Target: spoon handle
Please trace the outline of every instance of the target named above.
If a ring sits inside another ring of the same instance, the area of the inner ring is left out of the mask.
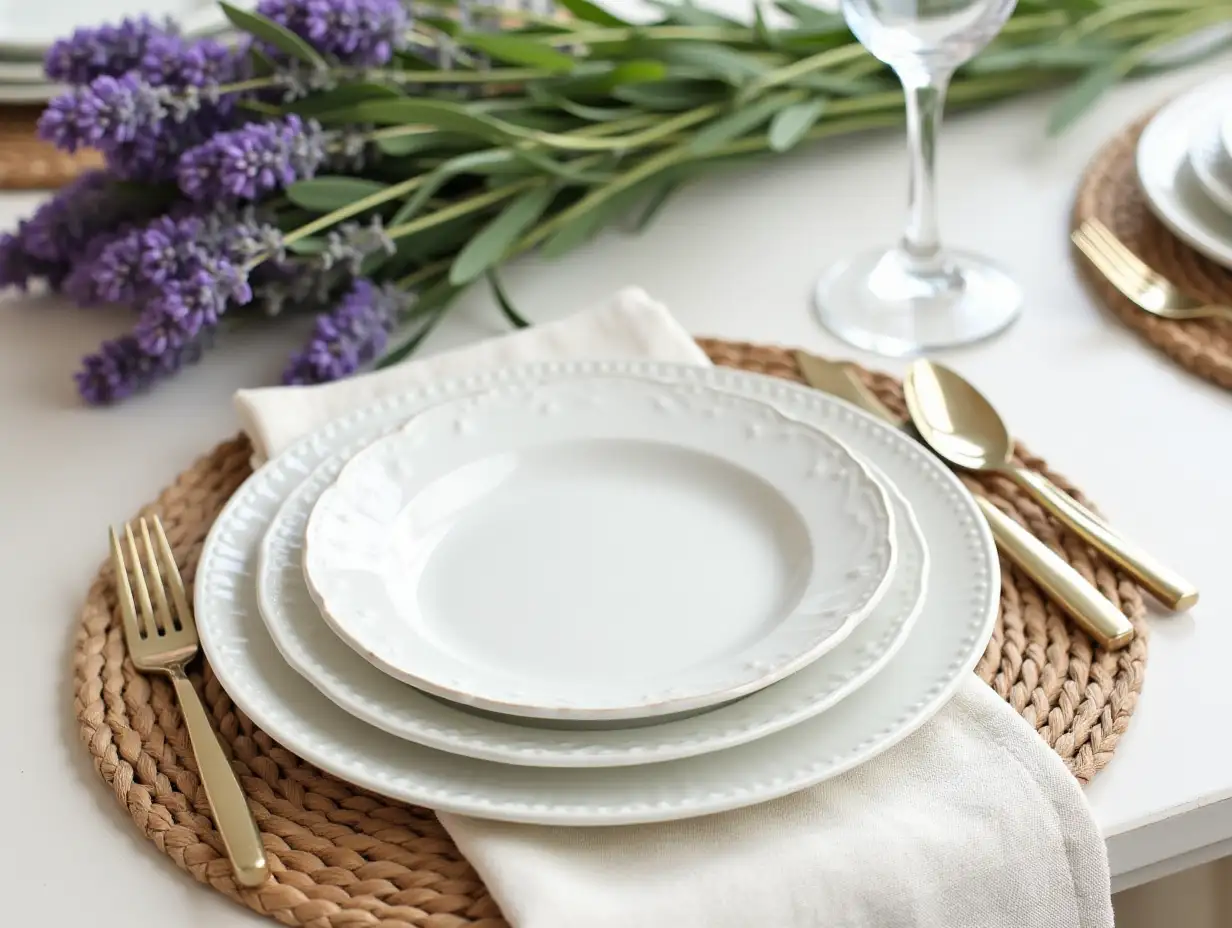
[[[1116,650],[1126,645],[1134,638],[1134,631],[1129,619],[1061,557],[984,497],[976,495],[976,499],[988,522],[1000,552],[1032,579],[1085,630],[1107,650]]]
[[[1199,592],[1193,585],[1149,554],[1119,535],[1043,477],[1024,467],[1010,464],[1004,472],[1031,494],[1038,502],[1092,546],[1113,560],[1165,606],[1174,611],[1187,610],[1197,602]]]

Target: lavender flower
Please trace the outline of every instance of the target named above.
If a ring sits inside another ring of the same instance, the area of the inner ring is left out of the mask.
[[[203,144],[186,152],[180,160],[177,170],[179,188],[193,201],[214,201],[232,199],[256,200],[267,193],[284,188],[297,180],[312,176],[325,158],[323,135],[319,125],[313,119],[305,122],[294,114],[281,120],[264,123],[252,123],[235,130],[219,133]]]
[[[367,280],[361,279],[355,281],[334,310],[318,316],[312,337],[302,351],[293,356],[283,375],[284,384],[315,384],[334,380],[350,375],[382,354],[399,316],[409,306],[410,296],[390,285],[378,286]]]
[[[102,244],[124,229],[128,222],[145,219],[157,206],[157,198],[134,197],[125,193],[106,171],[91,171],[80,176],[39,207],[31,217],[21,222],[16,233],[0,239],[0,285],[26,286],[32,278],[46,278],[55,288],[63,284],[67,291],[76,276],[75,271],[96,257]],[[97,299],[81,299],[87,295],[78,281],[71,295],[86,303]]]
[[[106,75],[96,78],[88,85],[71,88],[51,101],[39,121],[39,135],[65,151],[73,152],[82,147],[94,147],[105,151],[133,141],[141,135],[158,131],[161,122],[167,116],[166,95],[133,73],[118,77]]]
[[[44,66],[48,79],[69,84],[86,84],[101,76],[118,77],[139,66],[153,41],[176,36],[176,27],[169,21],[157,22],[145,16],[135,19],[124,19],[118,25],[78,29],[68,38],[53,43],[45,58]]]
[[[358,275],[366,258],[381,251],[391,256],[395,251],[395,244],[385,231],[380,216],[374,216],[366,227],[357,222],[344,222],[326,235],[326,248],[316,257],[323,269],[328,270],[336,266],[345,266],[352,275]]]
[[[173,374],[184,366],[197,360],[209,343],[206,339],[201,339],[152,355],[143,350],[135,336],[127,335],[115,340],[103,343],[97,353],[84,357],[81,369],[75,375],[78,392],[86,402],[92,405],[107,405],[128,397]]]
[[[177,35],[161,35],[151,39],[140,61],[138,69],[142,77],[152,85],[185,88],[208,88],[240,79],[244,69],[245,54],[211,39],[187,41]]]
[[[387,64],[394,50],[403,47],[409,19],[401,0],[260,0],[258,11],[306,40],[322,53],[335,59],[342,64],[360,67],[373,67]]]

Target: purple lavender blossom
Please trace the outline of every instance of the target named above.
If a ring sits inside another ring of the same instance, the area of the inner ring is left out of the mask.
[[[372,67],[387,64],[394,50],[403,47],[409,19],[401,0],[260,0],[258,11],[306,40],[322,53],[335,59],[341,64],[359,67]]]
[[[71,88],[51,101],[39,121],[39,135],[65,151],[73,152],[82,147],[94,147],[104,151],[135,140],[139,135],[158,131],[159,125],[168,114],[164,95],[133,72],[117,77],[106,75],[96,78],[88,85]]]
[[[118,25],[76,29],[69,38],[59,40],[52,45],[45,58],[44,66],[48,79],[69,84],[86,84],[101,76],[118,77],[139,66],[153,41],[176,36],[176,28],[171,21],[156,22],[145,16],[134,19],[124,19]]]
[[[238,199],[256,200],[267,193],[281,189],[300,179],[312,177],[325,158],[324,137],[319,125],[313,119],[305,122],[294,114],[281,119],[263,123],[252,123],[235,130],[219,133],[203,144],[186,152],[180,160],[177,170],[178,186],[191,199],[199,202]]]
[[[332,311],[318,316],[312,337],[302,351],[293,356],[283,375],[283,383],[304,385],[322,383],[348,376],[377,358],[383,351],[399,316],[409,304],[410,296],[390,285],[378,286],[364,278],[355,281],[339,303]]]
[[[104,171],[92,171],[84,174],[59,190],[55,196],[41,205],[32,216],[20,223],[16,232],[0,239],[0,287],[8,285],[26,287],[32,278],[45,278],[55,288],[62,284],[67,290],[76,278],[76,270],[96,258],[102,244],[124,229],[128,223],[145,219],[157,208],[157,198],[132,197],[119,187],[115,178]],[[72,295],[76,300],[86,295],[78,280]],[[82,302],[98,302],[95,297]]]
[[[155,86],[208,88],[239,79],[244,69],[245,53],[228,47],[213,39],[189,41],[175,35],[161,35],[151,39],[139,63],[138,70],[144,79]]]
[[[127,335],[114,340],[103,343],[97,353],[85,357],[75,379],[79,394],[89,405],[107,405],[126,398],[175,373],[187,364],[197,361],[209,342],[204,339],[188,342],[176,348],[152,355],[142,349],[135,335]]]

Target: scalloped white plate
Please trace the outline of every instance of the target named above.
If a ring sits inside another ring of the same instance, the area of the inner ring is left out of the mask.
[[[687,818],[755,804],[811,786],[866,762],[908,736],[943,707],[980,658],[994,625],[999,592],[998,563],[991,536],[972,498],[945,466],[911,440],[835,398],[778,379],[721,369],[648,362],[569,362],[493,372],[437,384],[354,411],[301,440],[250,478],[230,499],[207,538],[196,575],[194,607],[203,648],[221,685],[240,708],[277,742],[325,771],[391,798],[451,812],[501,820],[564,825],[616,825]],[[260,617],[254,581],[261,539],[287,495],[331,455],[360,447],[442,400],[525,378],[548,380],[600,373],[709,385],[769,402],[785,413],[828,431],[879,467],[910,503],[930,548],[929,588],[922,611],[905,644],[880,673],[825,713],[748,744],[694,757],[631,768],[558,769],[512,766],[463,757],[414,744],[362,722],[329,701],[282,659]]]
[[[870,612],[888,587],[895,560],[893,514],[885,492],[842,444],[764,404],[704,387],[599,376],[547,384],[515,384],[438,405],[353,456],[312,507],[305,533],[303,569],[308,588],[334,632],[372,664],[420,690],[472,707],[513,716],[578,721],[623,720],[672,715],[729,702],[783,679],[839,645]]]
[[[1213,202],[1226,213],[1232,214],[1232,157],[1225,151],[1223,137],[1225,130],[1222,121],[1213,121],[1210,125],[1196,131],[1188,155],[1190,164],[1199,182]]]
[[[408,687],[371,666],[352,650],[342,646],[323,620],[306,588],[302,571],[303,537],[310,509],[346,461],[337,454],[316,469],[285,501],[261,543],[257,586],[261,614],[282,656],[323,694],[356,717],[407,740],[465,756],[518,765],[573,767],[618,766],[672,760],[730,747],[768,735],[828,709],[876,674],[903,644],[924,600],[929,553],[912,511],[901,495],[869,464],[873,476],[887,490],[895,515],[897,562],[889,590],[865,620],[836,648],[791,676],[744,699],[687,718],[643,726],[583,731],[536,727],[471,712]]]

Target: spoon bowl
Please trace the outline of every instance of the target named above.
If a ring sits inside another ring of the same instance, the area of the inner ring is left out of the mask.
[[[909,369],[904,382],[906,400],[912,420],[924,440],[943,458],[955,466],[976,471],[1003,470],[1012,458],[1012,440],[1007,427],[992,405],[973,385],[946,367],[926,361],[918,361]]]

